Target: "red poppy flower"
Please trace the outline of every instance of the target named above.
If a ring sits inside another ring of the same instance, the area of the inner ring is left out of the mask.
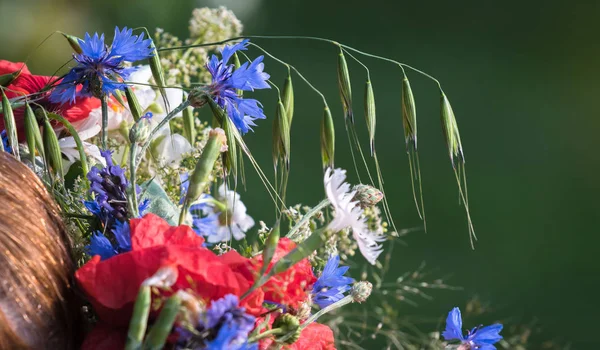
[[[148,214],[141,219],[132,219],[130,223],[131,231],[132,251],[101,261],[99,255],[93,258],[76,272],[75,276],[101,320],[115,326],[127,326],[131,315],[132,307],[142,282],[154,274],[159,268],[169,265],[178,269],[178,277],[176,283],[170,288],[174,291],[185,289],[192,290],[208,301],[218,299],[227,294],[241,295],[248,290],[253,283],[253,279],[234,270],[233,266],[247,264],[239,254],[233,252],[220,256],[201,246],[204,240],[188,226],[171,227],[161,218],[153,214]],[[262,311],[263,292],[258,290],[240,304],[249,312],[256,314]]]
[[[284,272],[272,277],[262,288],[265,294],[264,296],[265,300],[285,305],[292,308],[297,308],[299,304],[307,299],[309,291],[316,280],[309,261],[305,258]],[[269,265],[269,271],[276,262],[296,247],[296,244],[288,238],[282,238],[279,242],[272,261]],[[253,258],[254,265],[257,272],[262,266],[262,255]]]
[[[9,99],[38,93],[47,88],[49,84],[55,81],[56,77],[32,75],[24,63],[0,60],[0,75],[12,73],[22,69],[20,75],[6,87],[5,93]],[[47,111],[61,115],[71,123],[87,118],[92,110],[100,107],[100,100],[93,98],[77,98],[74,104],[66,104],[62,105],[51,103],[48,98],[48,93],[44,93],[35,96],[36,102],[44,107]],[[24,141],[24,128],[23,123],[24,107],[14,108],[14,113],[19,136],[19,140]],[[4,130],[4,120],[0,117],[0,130]]]

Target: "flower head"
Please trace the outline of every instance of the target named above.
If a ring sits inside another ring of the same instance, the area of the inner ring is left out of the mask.
[[[190,210],[192,214],[193,221],[193,225],[197,232],[205,237],[209,243],[214,243],[231,240],[232,235],[237,240],[244,238],[247,231],[254,226],[255,222],[253,218],[247,214],[246,206],[241,202],[239,194],[234,191],[227,190],[225,185],[220,185],[218,192],[218,197],[214,198],[210,196],[206,196],[201,199],[202,203],[191,206]]]
[[[125,67],[124,62],[132,62],[152,57],[151,39],[144,39],[144,33],[137,35],[132,35],[132,30],[125,27],[121,30],[116,26],[112,44],[109,48],[104,41],[104,34],[99,36],[97,32],[92,36],[87,32],[83,40],[79,39],[79,44],[83,53],[72,55],[78,64],[68,72],[61,82],[57,85],[50,97],[52,102],[64,104],[68,102],[73,103],[78,96],[99,97],[112,95],[116,90],[123,90],[126,86],[124,82],[136,68]]]
[[[339,267],[340,257],[337,255],[330,257],[325,266],[320,277],[319,277],[313,286],[314,301],[321,309],[340,300],[344,297],[345,292],[351,289],[350,284],[353,283],[353,279],[344,275],[350,267],[346,266]]]
[[[243,135],[256,125],[253,120],[266,118],[262,109],[262,105],[257,100],[253,99],[242,98],[237,94],[237,90],[250,91],[257,89],[271,88],[267,82],[270,77],[264,70],[263,56],[259,56],[253,61],[242,64],[239,68],[235,69],[233,64],[229,64],[229,61],[236,51],[246,50],[249,40],[246,39],[232,46],[225,46],[221,51],[222,58],[219,60],[217,56],[213,55],[207,64],[207,68],[212,76],[212,81],[208,88],[208,93],[221,108],[225,109],[230,118]]]
[[[497,348],[492,345],[501,340],[502,336],[499,334],[503,327],[501,324],[494,324],[490,326],[482,327],[476,327],[467,332],[467,337],[463,336],[461,314],[459,308],[454,307],[449,313],[446,322],[446,328],[442,335],[447,340],[458,340],[465,346],[467,350],[475,349],[480,350],[494,350]]]
[[[331,204],[335,210],[335,216],[328,226],[329,230],[336,232],[346,228],[351,228],[355,239],[362,254],[371,264],[375,264],[377,258],[383,250],[380,242],[386,239],[370,230],[369,231],[363,211],[355,199],[356,191],[350,189],[350,185],[345,182],[346,176],[346,171],[341,169],[334,169],[328,168],[325,173],[324,182],[326,194]]]
[[[248,334],[254,327],[255,317],[246,313],[244,308],[239,306],[239,301],[238,297],[232,294],[228,294],[222,298],[213,302],[210,307],[206,312],[198,327],[202,331],[208,331],[209,333],[216,334],[216,338],[222,338],[220,342],[227,348],[231,348],[236,346],[240,346],[247,342]]]

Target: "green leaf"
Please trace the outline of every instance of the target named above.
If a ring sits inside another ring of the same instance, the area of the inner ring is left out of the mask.
[[[173,226],[177,225],[177,221],[180,213],[178,206],[173,203],[163,189],[156,181],[151,180],[141,185],[144,192],[143,198],[151,201],[148,210],[145,212],[153,213],[167,221],[169,224]]]

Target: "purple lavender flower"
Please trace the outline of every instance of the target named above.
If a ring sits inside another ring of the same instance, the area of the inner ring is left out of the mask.
[[[267,82],[271,75],[264,72],[263,56],[259,56],[253,62],[246,62],[237,69],[234,69],[234,64],[227,64],[236,51],[246,50],[249,40],[246,39],[239,43],[232,46],[225,46],[221,52],[222,58],[220,61],[217,56],[213,55],[207,64],[207,68],[212,76],[212,82],[208,87],[208,93],[220,107],[226,111],[230,118],[243,135],[256,125],[253,120],[266,118],[260,102],[254,99],[245,99],[239,96],[236,90],[251,91],[255,89],[260,89],[271,88]]]
[[[124,63],[146,59],[152,56],[151,39],[144,39],[144,32],[140,35],[132,35],[132,30],[125,27],[121,30],[116,26],[112,44],[109,48],[104,41],[104,33],[100,37],[96,32],[93,37],[86,33],[84,40],[79,39],[79,44],[83,53],[72,55],[78,64],[67,73],[63,79],[55,88],[50,96],[51,102],[64,104],[68,102],[73,103],[77,97],[95,97],[99,98],[113,94],[117,90],[123,90],[127,85],[122,82],[127,80],[136,67],[125,67]]]
[[[344,298],[344,293],[351,289],[350,284],[354,282],[352,278],[344,276],[349,268],[348,266],[339,267],[340,257],[336,255],[329,258],[322,273],[313,286],[313,301],[321,308],[326,307]]]
[[[502,336],[499,334],[503,327],[501,324],[494,324],[490,326],[482,327],[476,327],[467,332],[467,337],[463,336],[461,314],[459,308],[454,307],[449,313],[446,322],[446,328],[442,335],[445,340],[459,340],[463,346],[459,349],[466,350],[470,350],[474,349],[481,350],[496,350],[494,344],[501,340]]]
[[[93,214],[100,219],[103,225],[111,230],[114,237],[110,240],[101,233],[95,234],[91,237],[90,245],[85,247],[90,255],[101,255],[102,259],[131,250],[131,244],[130,229],[128,221],[129,215],[126,192],[129,184],[124,174],[124,170],[113,163],[111,151],[101,151],[101,155],[106,159],[106,167],[99,169],[95,167],[88,172],[87,177],[91,183],[90,193],[94,195],[94,201],[84,201],[85,207]],[[148,207],[150,202],[144,199],[139,206],[139,212],[141,216]],[[140,192],[140,188],[136,187],[136,192]]]
[[[128,185],[124,170],[120,167],[114,164],[112,160],[112,152],[108,150],[102,150],[101,155],[106,159],[106,166],[102,169],[94,167],[88,172],[87,177],[91,184],[90,192],[95,196],[96,205],[89,203],[85,206],[95,214],[101,218],[105,223],[112,220],[125,221],[128,217],[127,201],[126,192]]]

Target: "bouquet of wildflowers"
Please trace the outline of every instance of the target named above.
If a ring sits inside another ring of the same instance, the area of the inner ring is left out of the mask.
[[[255,41],[287,38],[241,36],[241,23],[227,9],[195,9],[190,25],[190,38],[182,40],[159,29],[152,35],[145,29],[116,28],[113,37],[86,33],[83,38],[62,34],[74,53],[60,76],[34,76],[24,63],[0,62],[0,81],[2,88],[2,149],[29,165],[42,179],[63,209],[80,267],[74,276],[88,303],[86,310],[91,326],[82,347],[86,349],[333,349],[341,344],[335,323],[325,324],[346,305],[365,302],[381,282],[350,274],[346,263],[356,251],[369,264],[383,271],[379,258],[388,243],[398,236],[386,198],[375,145],[376,114],[374,93],[367,68],[358,57],[369,56],[396,64],[403,76],[402,115],[414,197],[419,214],[425,219],[417,143],[417,122],[414,98],[405,69],[435,80],[440,92],[443,133],[469,224],[471,243],[476,239],[469,215],[463,150],[456,120],[450,103],[437,80],[415,68],[326,39],[301,37],[295,39],[326,41],[337,49],[337,78],[343,109],[343,119],[355,165],[369,172],[369,184],[349,184],[346,179],[346,171],[335,167],[336,137],[333,115],[325,96],[294,67],[262,49]],[[311,87],[322,100],[321,149],[323,189],[323,200],[311,206],[288,205],[286,195],[291,159],[290,139],[295,108],[292,77]],[[495,349],[502,326],[475,327],[464,335],[460,311],[456,308],[449,313],[443,339],[427,338],[431,348]],[[258,222],[250,216],[239,190],[245,181],[244,161],[258,174],[272,200],[276,215]],[[362,124],[355,120],[348,57],[367,69],[363,108],[370,146],[363,152],[356,130]],[[274,178],[267,176],[244,141],[255,128],[271,126]],[[276,86],[265,65],[265,61],[288,68],[281,87]],[[275,102],[259,101],[251,97],[253,90],[272,89],[278,94]],[[391,328],[389,344],[403,349],[407,341],[398,342]],[[276,106],[274,115],[265,114],[262,103],[272,103]],[[209,110],[211,117],[201,120],[199,110]],[[375,164],[376,174],[370,174],[368,163]]]

